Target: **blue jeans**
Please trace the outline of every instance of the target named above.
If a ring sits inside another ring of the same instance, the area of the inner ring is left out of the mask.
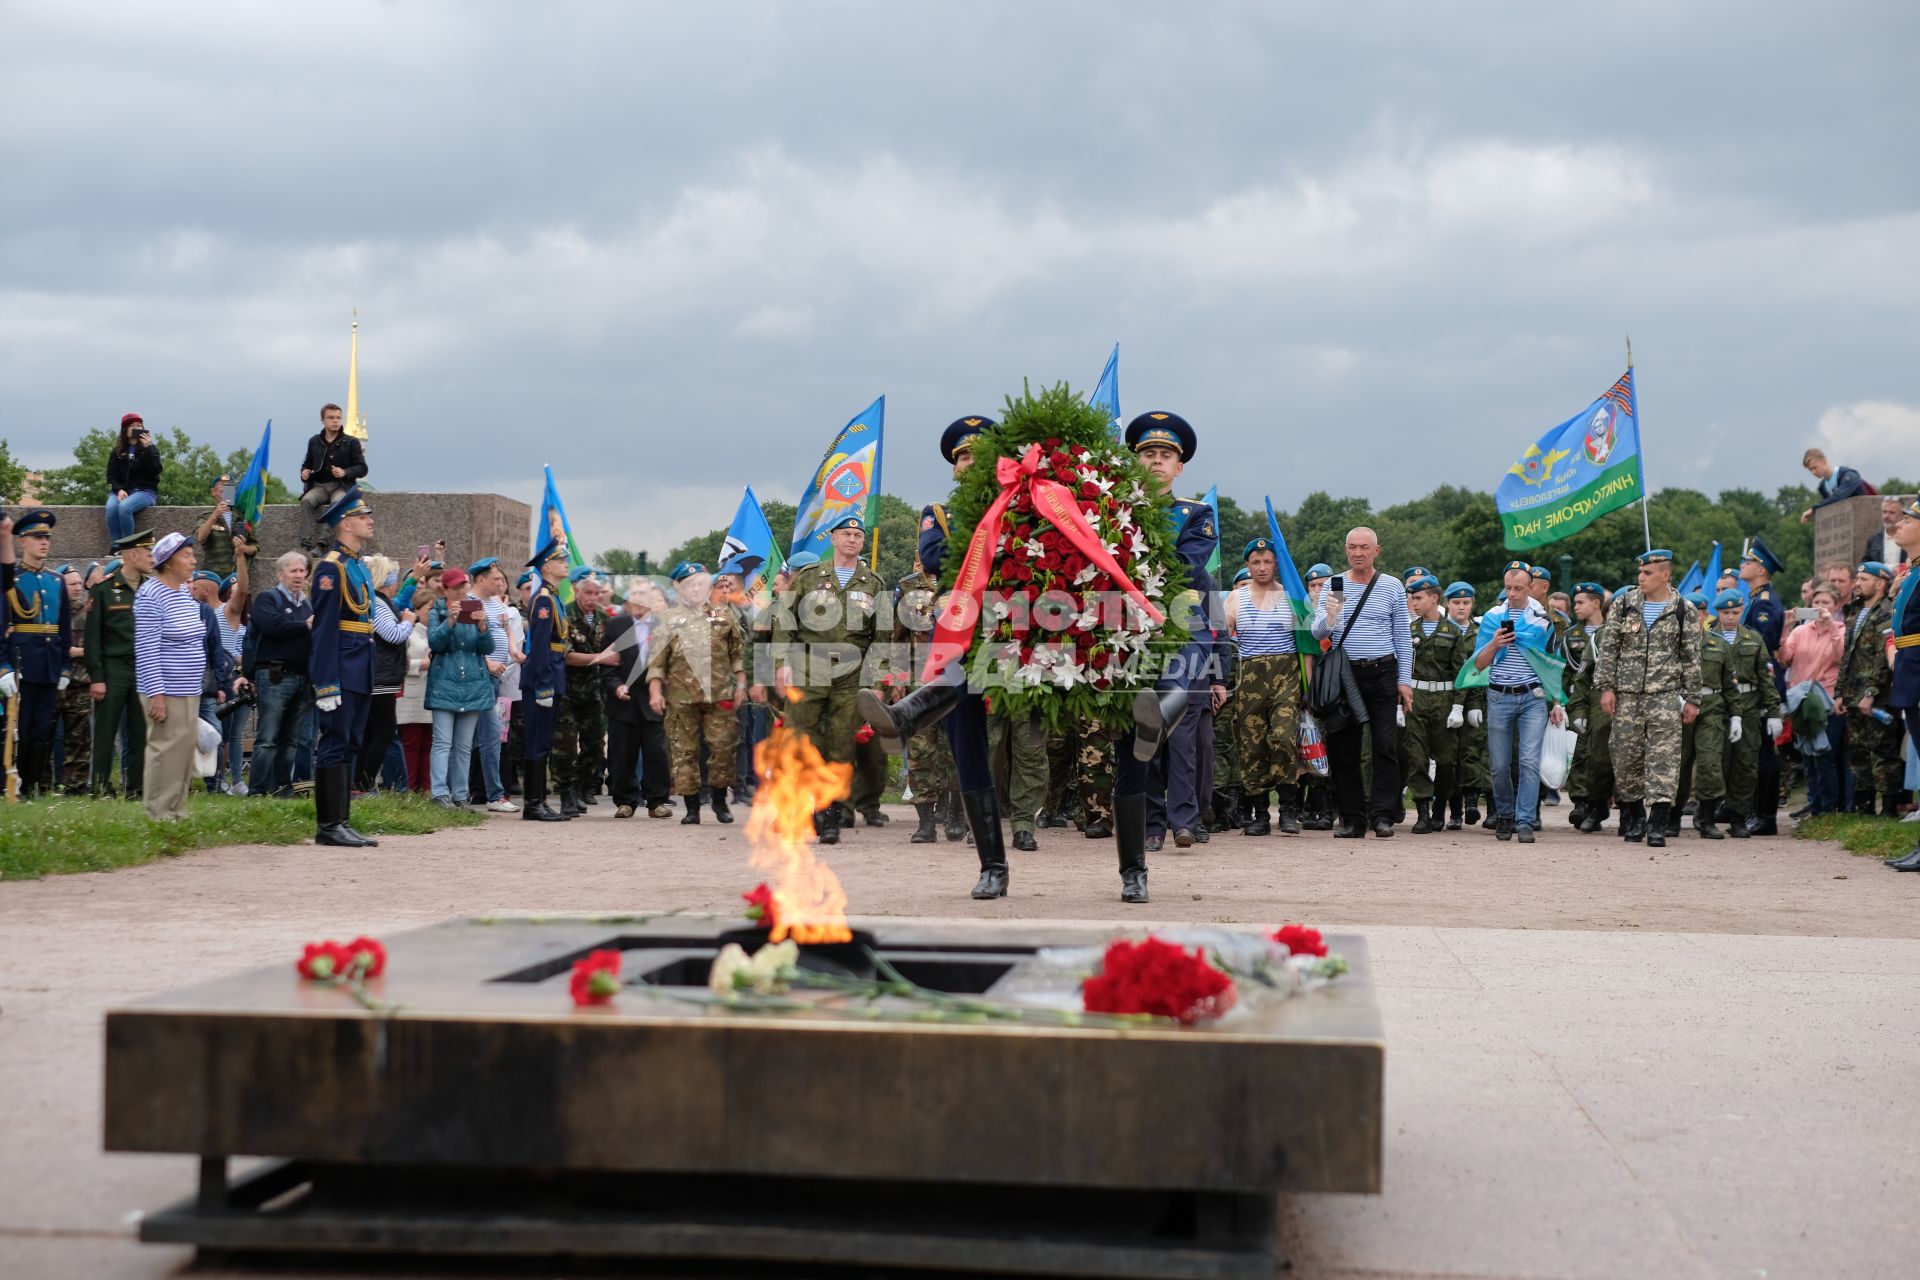
[[[455,711],[434,709],[432,713],[432,739],[430,763],[430,789],[434,799],[448,798],[464,805],[468,789],[475,729],[483,713],[478,711]]]
[[[479,718],[474,731],[476,747],[479,753],[484,790],[488,803],[505,798],[505,791],[501,781],[500,766],[501,742],[496,700],[478,713]],[[460,795],[464,799],[464,789]]]
[[[254,708],[241,708],[230,713],[222,724],[223,736],[223,749],[226,755],[225,771],[230,784],[237,784],[242,781],[244,752],[243,746],[246,727],[254,712]]]
[[[1815,815],[1833,812],[1839,808],[1839,785],[1836,769],[1841,757],[1834,751],[1830,750],[1819,754],[1802,751],[1802,761],[1806,774],[1810,812]],[[1829,728],[1829,743],[1833,738],[1833,730]]]
[[[1539,760],[1549,713],[1549,701],[1532,691],[1516,694],[1489,689],[1487,695],[1487,718],[1489,759],[1497,815],[1511,819],[1516,826],[1539,827],[1538,808],[1540,788]],[[1516,749],[1519,766],[1516,797],[1513,773]]]
[[[117,539],[135,532],[135,517],[137,513],[155,505],[157,501],[157,494],[152,490],[130,490],[124,499],[109,493],[105,503],[105,516],[109,539]]]
[[[263,666],[257,670],[258,726],[249,773],[249,793],[255,795],[267,795],[291,786],[296,747],[309,739],[313,717],[312,687],[303,673],[283,673],[277,682]]]

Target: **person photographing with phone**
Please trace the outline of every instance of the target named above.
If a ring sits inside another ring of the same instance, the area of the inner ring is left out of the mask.
[[[1539,761],[1547,723],[1560,723],[1565,715],[1558,701],[1561,663],[1547,652],[1554,636],[1551,619],[1529,593],[1533,579],[1529,564],[1514,559],[1503,570],[1504,601],[1483,614],[1476,637],[1472,668],[1487,675],[1487,727],[1496,839],[1533,843],[1539,827],[1538,808],[1540,796]]]
[[[1332,648],[1344,651],[1366,712],[1365,721],[1354,718],[1328,736],[1330,770],[1341,824],[1335,835],[1344,838],[1364,838],[1369,818],[1375,838],[1392,837],[1401,806],[1401,777],[1396,722],[1413,708],[1411,631],[1407,595],[1400,580],[1375,570],[1380,545],[1373,529],[1358,526],[1346,538],[1347,573],[1334,576],[1318,596],[1312,628],[1315,637],[1332,640]],[[1370,799],[1362,788],[1361,734],[1372,734],[1372,793]],[[1352,614],[1344,613],[1349,597],[1354,600]]]
[[[139,414],[129,413],[122,417],[119,433],[107,465],[107,492],[105,516],[109,539],[116,541],[134,532],[136,514],[157,503],[157,488],[164,465]]]

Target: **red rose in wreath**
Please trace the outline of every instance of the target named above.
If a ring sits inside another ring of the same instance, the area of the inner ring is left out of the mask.
[[[1089,1012],[1151,1015],[1174,1019],[1184,1024],[1222,1015],[1234,1004],[1237,993],[1231,978],[1208,962],[1198,949],[1190,951],[1151,936],[1138,943],[1122,940],[1110,944],[1102,960],[1101,973],[1083,983],[1083,1006]]]
[[[1328,949],[1320,931],[1303,924],[1288,923],[1281,926],[1271,937],[1271,941],[1286,947],[1290,954],[1323,957],[1328,954]]]
[[[623,954],[617,950],[596,950],[574,964],[570,980],[570,993],[577,1007],[610,1002],[620,989],[619,973]]]

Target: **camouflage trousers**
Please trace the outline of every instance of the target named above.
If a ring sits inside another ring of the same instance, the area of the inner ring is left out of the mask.
[[[1295,655],[1246,656],[1240,662],[1238,683],[1226,710],[1233,723],[1240,775],[1245,789],[1257,797],[1277,788],[1292,785],[1300,778],[1299,727],[1301,707],[1300,662]]]
[[[860,722],[857,709],[857,699],[861,684],[861,673],[857,668],[827,685],[801,688],[801,699],[788,705],[785,715],[787,724],[808,739],[826,762],[852,764],[854,755],[854,737]]]
[[[1870,715],[1860,713],[1855,706],[1846,715],[1848,761],[1852,771],[1855,794],[1871,791],[1884,793],[1897,792],[1904,789],[1904,770],[1901,755],[1902,726],[1898,718],[1893,724],[1884,724]]]
[[[1111,826],[1113,822],[1112,800],[1115,786],[1115,757],[1117,733],[1098,720],[1088,719],[1081,722],[1078,735],[1077,778],[1084,823],[1089,826],[1102,823]]]
[[[670,761],[672,793],[683,796],[696,795],[701,791],[700,751],[703,739],[708,751],[708,782],[717,794],[734,785],[740,722],[734,708],[722,708],[718,703],[682,703],[668,702],[664,718]]]
[[[913,735],[905,744],[906,778],[915,804],[939,804],[956,784],[951,749],[943,725],[934,724]]]
[[[1491,794],[1491,785],[1487,730],[1483,717],[1482,725],[1475,727],[1469,723],[1457,732],[1459,737],[1456,770],[1457,786],[1460,791],[1475,795]],[[1611,777],[1610,764],[1607,773]]]
[[[1414,693],[1414,707],[1399,735],[1403,786],[1415,799],[1431,799],[1435,794],[1448,799],[1456,789],[1459,734],[1445,725],[1454,703],[1454,694],[1418,689]]]
[[[1674,801],[1679,784],[1683,744],[1681,695],[1674,691],[1655,693],[1618,692],[1610,742],[1616,793],[1622,802],[1669,803]]]
[[[890,760],[879,740],[871,738],[863,744],[857,741],[858,727],[853,756],[854,771],[851,783],[849,802],[857,813],[866,814],[879,812],[884,792],[891,776]]]
[[[577,698],[572,688],[561,697],[552,752],[551,777],[555,786],[563,790],[575,789],[583,796],[596,793],[605,757],[606,731],[605,709],[596,683],[588,685]]]
[[[1599,710],[1596,699],[1588,708],[1586,730],[1578,735],[1569,773],[1568,792],[1575,801],[1586,800],[1597,805],[1607,805],[1613,796],[1614,784],[1611,748],[1612,717]]]
[[[1727,755],[1727,718],[1722,710],[1701,711],[1692,724],[1683,727],[1679,768],[1672,800],[1682,806],[1691,798],[1701,802],[1718,802],[1727,797],[1725,766]]]
[[[1238,692],[1237,686],[1225,706],[1213,717],[1212,732],[1212,791],[1241,787],[1243,780],[1238,743],[1238,728],[1234,714]],[[1211,796],[1201,796],[1202,806],[1205,810],[1211,803]]]
[[[989,759],[1004,812],[1008,815],[1010,829],[1015,832],[1034,831],[1036,812],[1045,805],[1049,779],[1046,729],[1043,721],[1036,715],[1017,720],[996,712],[988,718]]]
[[[63,758],[61,784],[70,794],[81,794],[89,789],[91,765],[92,725],[94,706],[88,681],[82,676],[74,679],[67,688],[59,693],[56,708]]]

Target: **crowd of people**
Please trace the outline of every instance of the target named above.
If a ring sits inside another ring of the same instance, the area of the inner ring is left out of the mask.
[[[1682,596],[1669,550],[1640,555],[1636,582],[1613,589],[1588,580],[1556,593],[1545,567],[1513,560],[1493,601],[1423,565],[1386,573],[1371,529],[1350,531],[1342,568],[1313,564],[1295,601],[1274,543],[1253,538],[1228,583],[1207,575],[1219,541],[1206,505],[1171,494],[1196,439],[1177,414],[1142,415],[1125,435],[1166,498],[1180,554],[1204,603],[1178,697],[1142,705],[1140,770],[1088,734],[916,688],[941,595],[948,523],[943,504],[928,504],[913,575],[887,585],[864,559],[867,531],[852,508],[828,523],[829,555],[794,555],[764,584],[751,560],[676,564],[665,582],[573,566],[557,525],[527,563],[445,564],[443,542],[406,565],[375,552],[365,452],[329,404],[302,463],[303,505],[319,532],[271,560],[271,581],[257,582],[258,541],[221,494],[190,530],[137,530],[162,466],[137,415],[126,416],[108,468],[113,560],[81,567],[54,562],[55,516],[43,508],[0,519],[0,679],[21,793],[138,797],[155,821],[181,818],[193,787],[270,801],[312,789],[322,844],[372,844],[350,821],[353,796],[396,787],[533,821],[567,821],[609,797],[615,816],[728,821],[754,794],[753,750],[780,717],[853,775],[850,797],[815,816],[820,840],[887,823],[888,751],[903,751],[916,843],[966,840],[979,854],[981,898],[1008,892],[1002,814],[1016,851],[1035,851],[1050,828],[1119,840],[1124,899],[1146,901],[1145,854],[1231,831],[1252,838],[1319,830],[1352,839],[1485,827],[1498,839],[1534,843],[1564,790],[1570,822],[1657,846],[1691,826],[1704,840],[1777,835],[1781,797],[1804,779],[1808,812],[1910,813],[1920,731],[1920,610],[1907,569],[1920,543],[1920,503],[1885,500],[1881,554],[1808,577],[1790,608],[1772,582],[1786,567],[1759,539],[1722,581]],[[990,418],[956,420],[940,444],[958,479]],[[1543,785],[1551,729],[1569,760]],[[1809,454],[1824,486],[1834,470]]]

